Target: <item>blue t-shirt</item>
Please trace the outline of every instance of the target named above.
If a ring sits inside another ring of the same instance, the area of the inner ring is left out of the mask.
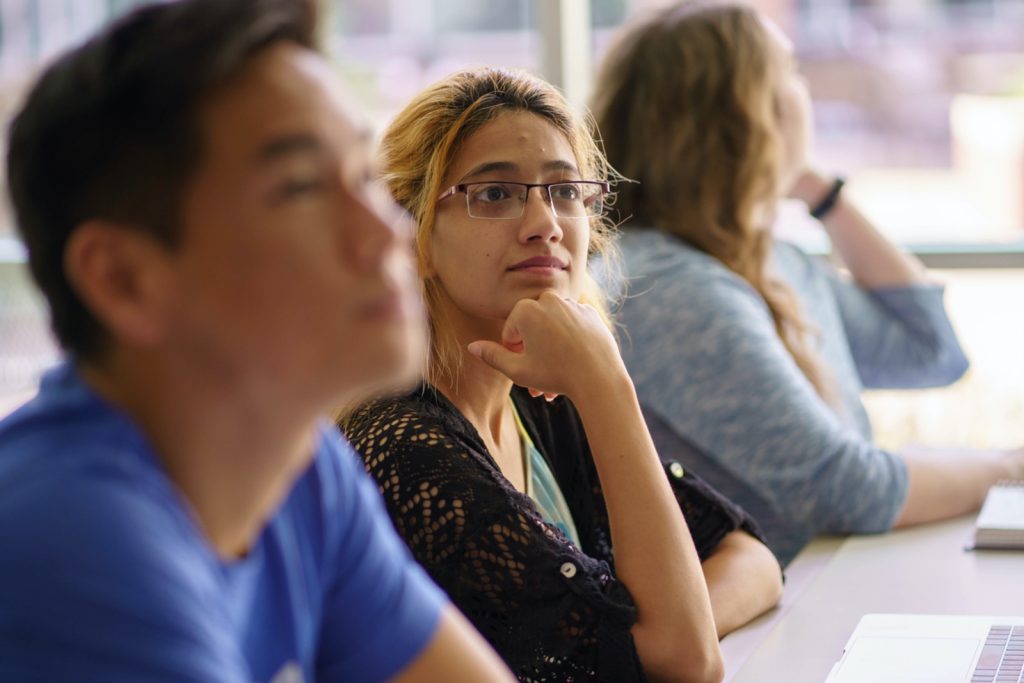
[[[214,553],[182,496],[167,477],[141,430],[125,415],[93,394],[69,363],[45,376],[39,395],[0,424],[0,681],[147,681],[244,682],[381,681],[392,677],[417,656],[434,634],[445,599],[396,536],[375,489],[331,426],[324,424],[316,456],[243,560],[225,563]]]

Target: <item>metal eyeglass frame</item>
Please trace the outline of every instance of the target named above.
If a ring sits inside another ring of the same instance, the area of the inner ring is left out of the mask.
[[[563,181],[548,183],[528,183],[492,180],[493,181],[478,181],[457,184],[448,188],[437,197],[438,202],[459,193],[464,193],[466,197],[466,209],[468,217],[485,220],[516,220],[523,217],[529,197],[529,193],[532,188],[537,187],[543,188],[547,197],[547,203],[556,218],[587,218],[601,215],[603,211],[603,200],[602,204],[602,211],[597,213],[587,213],[581,216],[560,216],[557,212],[551,193],[551,188],[555,186],[570,185],[588,185],[600,187],[602,197],[610,192],[610,184],[606,181],[587,180]],[[468,188],[477,185],[491,185],[489,184],[512,185],[524,188],[525,198],[520,205],[520,213],[516,216],[477,216],[472,214],[469,202]]]

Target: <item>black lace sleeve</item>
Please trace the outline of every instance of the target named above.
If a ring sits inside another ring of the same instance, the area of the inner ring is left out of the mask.
[[[676,461],[670,460],[663,463],[675,496],[685,517],[701,561],[708,558],[726,535],[739,529],[745,530],[765,544],[765,539],[755,520],[740,507],[723,496],[698,476],[686,470]]]
[[[613,681],[620,683],[644,680],[630,632],[636,617],[635,607],[625,587],[615,579],[608,561],[585,554],[539,517],[529,499],[509,486],[466,421],[427,395],[429,391],[402,398],[380,401],[359,410],[345,421],[343,429],[379,486],[396,527],[414,555],[508,663],[521,681]]]

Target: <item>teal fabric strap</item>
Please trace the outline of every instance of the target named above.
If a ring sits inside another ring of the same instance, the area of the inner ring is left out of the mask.
[[[556,527],[579,548],[580,546],[579,535],[574,523],[571,513],[563,494],[546,460],[534,444],[513,405],[513,410],[522,445],[527,495],[532,499],[541,515],[546,521]]]

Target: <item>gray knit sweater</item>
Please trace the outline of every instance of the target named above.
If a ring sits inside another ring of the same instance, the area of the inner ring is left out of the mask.
[[[621,240],[628,295],[621,307],[620,320],[624,325],[623,353],[662,457],[679,459],[759,519],[772,549],[785,564],[817,533],[867,533],[888,531],[901,509],[907,493],[907,473],[900,458],[874,446],[869,420],[859,397],[863,388],[915,388],[949,384],[965,373],[968,364],[945,312],[942,287],[922,286],[866,291],[841,278],[833,269],[786,243],[776,244],[772,267],[800,296],[807,316],[820,332],[820,353],[835,379],[843,404],[836,409],[824,404],[779,340],[764,300],[743,280],[713,258],[657,231],[630,229]]]

